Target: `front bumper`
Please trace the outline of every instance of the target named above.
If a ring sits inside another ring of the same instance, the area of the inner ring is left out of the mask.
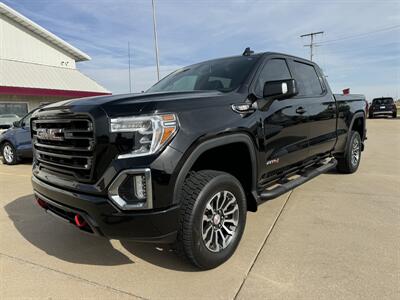
[[[179,207],[177,205],[163,209],[148,210],[142,211],[122,211],[113,205],[108,198],[92,195],[66,191],[48,184],[33,176],[32,183],[36,197],[49,204],[51,213],[56,215],[69,221],[67,217],[71,214],[78,214],[83,217],[88,224],[91,230],[85,230],[108,238],[163,243],[170,243],[175,241],[179,215]]]

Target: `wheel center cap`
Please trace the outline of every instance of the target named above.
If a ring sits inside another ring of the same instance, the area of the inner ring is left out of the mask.
[[[221,216],[219,214],[215,214],[213,217],[213,221],[214,225],[219,225],[219,224],[221,220]]]

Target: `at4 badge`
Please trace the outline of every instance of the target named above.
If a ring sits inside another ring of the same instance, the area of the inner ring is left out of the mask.
[[[267,166],[274,164],[280,163],[279,162],[279,158],[275,158],[277,159],[268,160],[266,163]]]

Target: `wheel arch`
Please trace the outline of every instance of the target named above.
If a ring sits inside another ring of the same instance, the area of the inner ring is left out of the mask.
[[[7,143],[8,143],[14,146],[12,142],[10,140],[6,139],[5,139],[1,141],[0,142],[0,150],[1,150],[4,144]]]
[[[251,137],[245,133],[232,133],[234,134],[229,134],[212,138],[202,142],[195,147],[186,158],[184,164],[180,169],[175,183],[173,199],[174,203],[180,203],[181,189],[184,182],[189,173],[202,156],[210,152],[208,151],[214,150],[220,147],[225,147],[229,145],[237,144],[244,145],[247,149],[251,164],[251,171],[250,190],[245,190],[248,200],[248,210],[253,211],[257,211],[256,192],[257,168],[257,158],[255,145]]]
[[[359,112],[355,113],[350,124],[349,130],[353,130],[353,128],[356,128],[359,132],[362,139],[363,141],[365,138],[366,120],[366,116],[364,112]],[[360,131],[358,129],[359,127],[359,125],[361,130]]]
[[[354,114],[352,119],[348,130],[346,144],[346,150],[350,141],[351,133],[353,130],[357,131],[360,135],[362,143],[366,138],[366,116],[364,112],[358,112]]]

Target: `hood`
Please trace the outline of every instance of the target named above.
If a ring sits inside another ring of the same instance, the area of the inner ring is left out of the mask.
[[[89,111],[93,108],[100,108],[105,111],[107,115],[112,117],[136,114],[140,114],[154,112],[170,111],[170,112],[183,109],[187,107],[205,106],[210,105],[210,101],[213,101],[215,106],[222,101],[215,102],[215,100],[227,97],[228,93],[224,93],[216,91],[192,91],[190,92],[173,92],[151,93],[127,94],[122,95],[102,96],[66,100],[48,105],[42,110],[50,110],[64,108],[75,110],[74,108],[81,108],[85,107],[85,110]]]

